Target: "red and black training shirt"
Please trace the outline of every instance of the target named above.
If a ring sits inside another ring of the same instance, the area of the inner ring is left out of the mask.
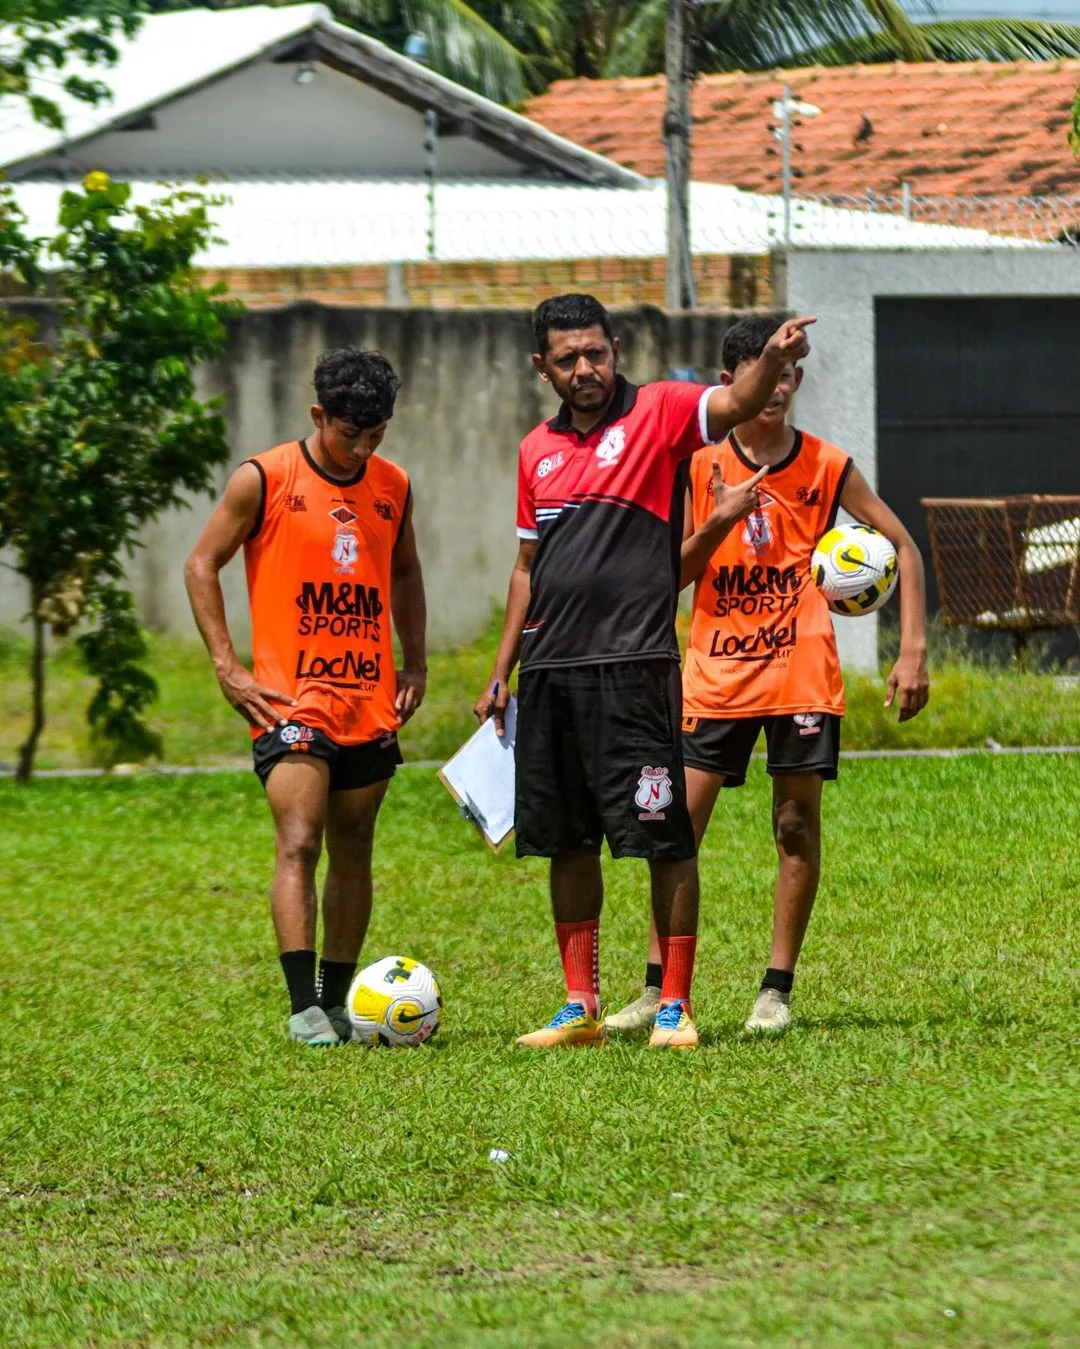
[[[679,660],[674,622],[678,596],[684,496],[688,480],[686,464],[693,453],[708,443],[707,402],[711,387],[681,382],[657,382],[636,387],[619,375],[610,406],[601,421],[585,435],[574,429],[566,403],[555,418],[534,428],[522,441],[519,454],[518,537],[539,540],[531,571],[531,594],[522,640],[520,663],[523,670],[661,657]]]

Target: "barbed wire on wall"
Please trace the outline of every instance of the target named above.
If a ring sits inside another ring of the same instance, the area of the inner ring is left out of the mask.
[[[420,262],[509,262],[662,257],[666,251],[666,191],[661,182],[640,189],[594,188],[555,183],[443,182],[433,193],[425,180],[318,180],[244,179],[210,184],[209,190],[224,199],[212,209],[219,239],[198,261],[209,268],[335,267]],[[912,193],[791,197],[787,212],[783,197],[697,182],[691,191],[691,251],[697,255],[762,255],[784,248],[1006,248],[1076,244],[1080,239],[1080,197],[930,197]],[[16,196],[28,216],[32,234],[54,234],[61,182],[16,183]],[[133,184],[133,200],[146,203],[164,194],[162,184],[142,180]]]

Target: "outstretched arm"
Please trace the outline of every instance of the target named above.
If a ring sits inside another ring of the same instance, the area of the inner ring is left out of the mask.
[[[772,336],[758,360],[740,370],[730,384],[712,390],[707,405],[707,427],[710,442],[718,442],[734,427],[757,416],[765,407],[773,393],[785,367],[805,358],[811,350],[805,329],[816,321],[812,316],[787,320]]]
[[[536,539],[520,539],[517,557],[510,577],[503,631],[495,661],[487,687],[474,707],[474,712],[481,724],[493,715],[499,736],[504,733],[505,712],[509,702],[509,681],[518,660],[522,633],[531,595],[531,568],[537,545]]]
[[[900,652],[888,678],[885,707],[892,706],[899,693],[899,721],[903,722],[915,716],[929,701],[929,686],[926,649],[925,594],[925,572],[921,555],[909,533],[897,516],[870,487],[862,473],[853,465],[841,495],[840,506],[857,520],[879,531],[893,543],[897,553],[900,582]]]
[[[411,496],[391,559],[391,611],[402,653],[402,668],[397,671],[396,708],[402,724],[408,721],[422,703],[426,692],[427,674],[426,651],[426,599],[422,569],[415,538]]]
[[[187,560],[184,579],[195,619],[211,658],[224,697],[252,725],[270,731],[285,719],[271,704],[291,704],[295,701],[287,694],[261,686],[238,659],[228,630],[219,574],[253,529],[262,503],[262,478],[254,465],[248,462],[236,469]]]

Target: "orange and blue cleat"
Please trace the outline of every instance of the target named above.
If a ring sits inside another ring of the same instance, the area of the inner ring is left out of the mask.
[[[568,1002],[545,1027],[517,1038],[516,1044],[521,1047],[542,1049],[561,1048],[596,1047],[603,1045],[606,1040],[606,1032],[603,1020],[592,1017],[581,1002]]]
[[[676,1001],[661,1006],[657,1013],[649,1042],[650,1048],[660,1048],[676,1050],[696,1049],[698,1045],[698,1034],[687,1003],[683,1001]]]

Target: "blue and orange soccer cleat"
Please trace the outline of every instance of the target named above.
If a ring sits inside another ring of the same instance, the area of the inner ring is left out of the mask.
[[[568,1002],[547,1025],[534,1032],[519,1037],[516,1042],[518,1046],[543,1049],[558,1048],[597,1047],[606,1042],[606,1032],[603,1019],[598,1019],[587,1013],[582,1002]]]
[[[649,1044],[650,1048],[663,1048],[677,1050],[689,1050],[698,1048],[698,1034],[687,1004],[681,1000],[663,1005],[657,1013]]]

